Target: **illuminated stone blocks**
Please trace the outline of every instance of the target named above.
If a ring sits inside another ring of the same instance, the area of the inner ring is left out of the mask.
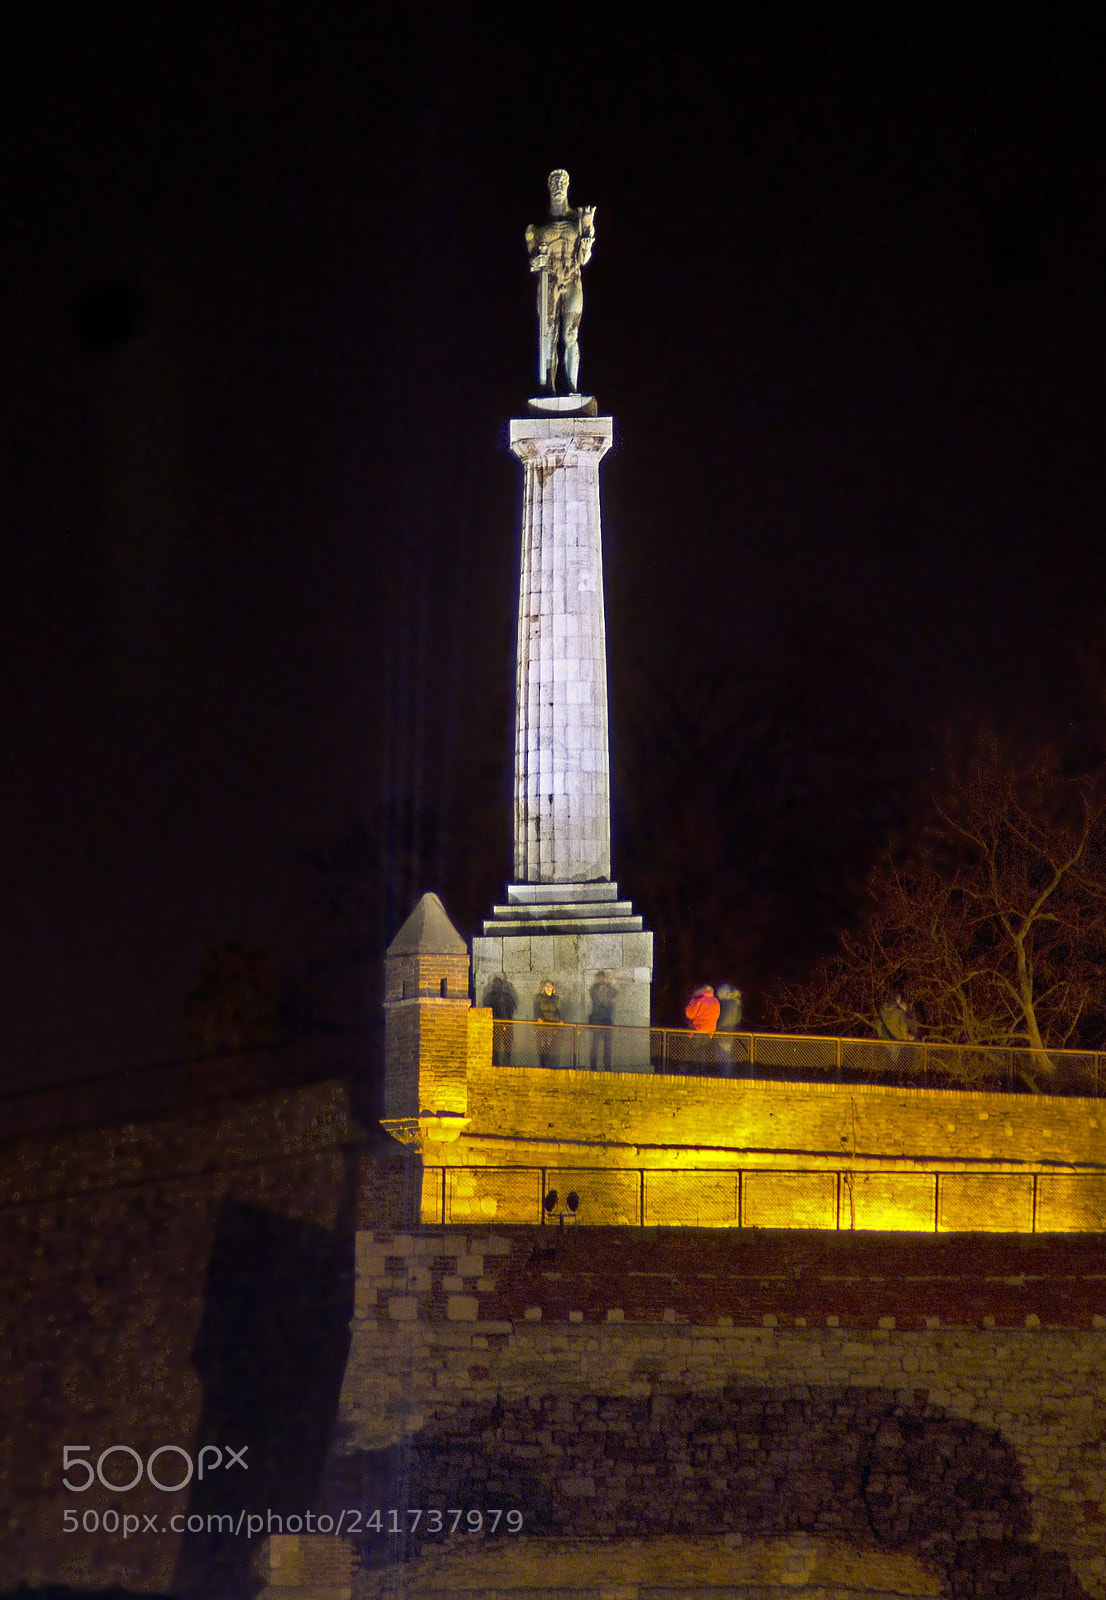
[[[509,444],[525,468],[518,644],[515,770],[515,877],[520,883],[584,883],[609,880],[611,873],[606,658],[598,468],[612,441],[613,423],[610,417],[540,417],[512,420]]]
[[[556,984],[564,1022],[588,1023],[592,1009],[591,990],[602,972],[615,987],[614,1023],[644,1029],[649,1027],[653,954],[651,937],[611,879],[609,754],[599,464],[613,442],[613,419],[587,414],[595,405],[581,401],[578,414],[538,414],[511,421],[510,447],[525,469],[517,656],[514,855],[516,879],[472,946],[476,1005],[484,1005],[498,975],[514,990],[518,1021],[534,1020],[536,995],[546,978]],[[613,1043],[610,1065],[614,1070],[648,1070],[648,1043],[622,1035]],[[549,404],[531,401],[534,411]]]

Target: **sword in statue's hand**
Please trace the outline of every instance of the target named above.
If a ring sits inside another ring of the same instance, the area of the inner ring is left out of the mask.
[[[546,251],[539,251],[532,260],[531,269],[539,273],[538,291],[539,341],[539,382],[544,387],[549,383],[552,358],[552,342],[555,335],[553,312],[553,297],[551,277]]]

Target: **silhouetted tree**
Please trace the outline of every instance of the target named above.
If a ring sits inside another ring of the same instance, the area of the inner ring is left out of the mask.
[[[1106,786],[1103,773],[1069,777],[1050,756],[1015,764],[988,740],[964,776],[951,778],[915,849],[902,860],[885,853],[867,883],[867,916],[859,930],[841,933],[838,951],[817,963],[807,982],[776,986],[766,998],[769,1021],[783,1030],[856,1036],[875,1033],[879,1005],[896,992],[906,996],[918,1021],[920,1037],[954,1044],[1027,1047],[1039,1052],[1065,1047],[1096,1049],[1106,1043]],[[1047,1074],[1046,1055],[1034,1063]]]

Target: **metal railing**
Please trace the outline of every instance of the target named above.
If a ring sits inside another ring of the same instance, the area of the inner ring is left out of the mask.
[[[993,1092],[1026,1092],[1095,1097],[1106,1097],[1106,1053],[962,1046],[937,1043],[744,1033],[701,1035],[678,1029],[496,1020],[493,1025],[493,1061],[495,1065],[661,1073],[767,1081],[826,1083],[865,1083],[912,1087],[972,1089]]]

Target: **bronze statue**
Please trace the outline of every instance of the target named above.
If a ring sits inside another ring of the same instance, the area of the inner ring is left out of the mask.
[[[568,206],[569,174],[561,168],[549,174],[550,221],[527,227],[525,236],[532,272],[540,274],[538,292],[539,346],[539,382],[551,392],[555,392],[559,364],[558,348],[563,346],[563,365],[572,393],[577,393],[579,365],[578,333],[583,307],[581,273],[590,258],[594,241],[594,206],[575,208]]]

